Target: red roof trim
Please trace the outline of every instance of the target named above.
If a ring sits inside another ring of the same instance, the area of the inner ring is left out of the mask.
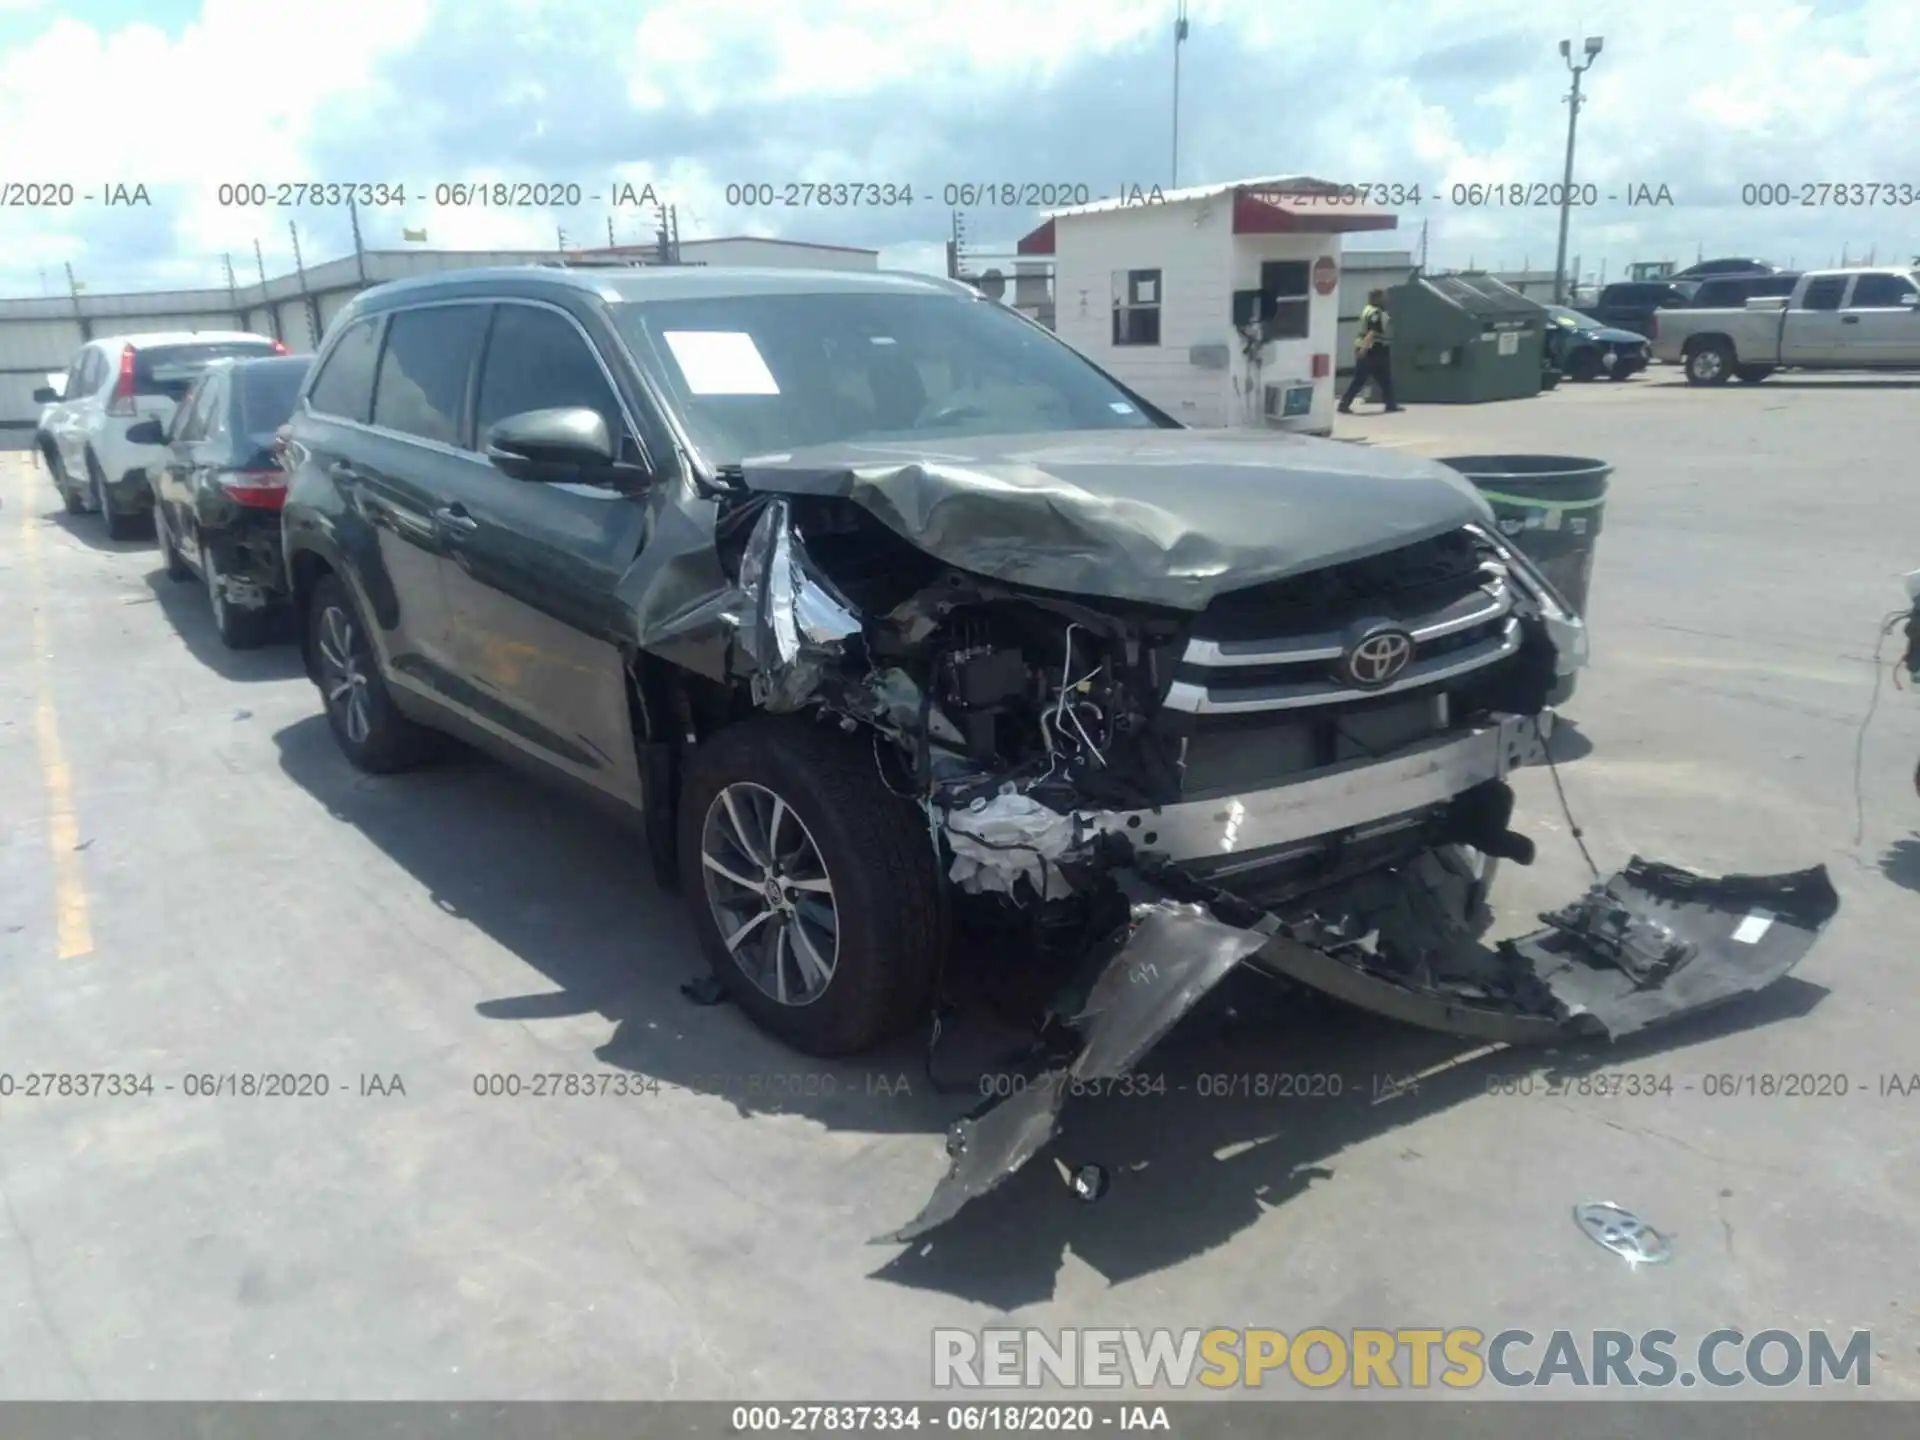
[[[1020,240],[1016,246],[1016,253],[1026,255],[1055,255],[1056,226],[1054,219],[1049,219]]]
[[[1390,212],[1303,195],[1265,199],[1250,191],[1237,191],[1233,203],[1233,233],[1238,234],[1307,233],[1334,234],[1397,229],[1398,217]]]

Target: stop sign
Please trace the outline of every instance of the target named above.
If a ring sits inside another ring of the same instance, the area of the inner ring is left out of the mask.
[[[1315,291],[1323,296],[1332,294],[1338,285],[1338,266],[1332,257],[1323,255],[1315,263],[1312,270],[1312,281]]]

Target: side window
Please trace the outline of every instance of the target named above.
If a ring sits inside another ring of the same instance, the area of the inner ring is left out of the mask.
[[[487,306],[474,304],[429,307],[396,313],[390,321],[375,386],[373,424],[448,445],[465,445],[462,425],[469,382],[487,321]]]
[[[1305,261],[1268,261],[1261,264],[1262,313],[1267,322],[1264,332],[1269,339],[1305,339],[1310,333],[1311,266]]]
[[[232,391],[231,369],[210,378],[205,387],[206,392],[197,417],[204,439],[219,440],[229,437],[228,413],[230,396]]]
[[[1161,270],[1113,271],[1113,318],[1112,343],[1116,346],[1158,346],[1160,342]]]
[[[103,353],[95,348],[84,353],[73,390],[74,397],[90,396],[98,391],[105,376],[105,363]]]
[[[1803,310],[1834,311],[1839,310],[1849,279],[1843,276],[1829,276],[1810,281],[1807,286],[1802,303]]]
[[[1901,276],[1886,274],[1867,274],[1856,277],[1849,308],[1901,308],[1915,304],[1916,289],[1913,283]]]
[[[356,322],[343,333],[328,355],[308,395],[308,404],[317,412],[366,423],[371,412],[374,372],[378,357],[380,317],[369,317]]]
[[[597,410],[607,421],[609,435],[618,448],[625,428],[619,403],[589,345],[569,320],[555,312],[535,306],[506,303],[497,306],[480,378],[475,431],[481,445],[489,428],[503,418],[533,410],[580,406]]]
[[[202,438],[205,432],[203,421],[205,409],[205,398],[212,385],[211,378],[199,381],[182,403],[173,426],[170,440],[175,443],[191,443]]]
[[[93,354],[92,350],[84,350],[74,359],[65,380],[61,399],[69,401],[79,398],[83,393],[82,387],[88,364]]]

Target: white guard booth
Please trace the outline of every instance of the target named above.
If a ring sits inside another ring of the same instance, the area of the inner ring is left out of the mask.
[[[1264,427],[1321,435],[1332,433],[1339,334],[1342,235],[1395,229],[1399,219],[1350,187],[1307,177],[1271,177],[1106,201],[1048,213],[1042,225],[1019,241],[1020,254],[1053,257],[1055,333],[1179,421],[1197,427]]]

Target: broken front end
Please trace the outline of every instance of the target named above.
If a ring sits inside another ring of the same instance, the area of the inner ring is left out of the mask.
[[[954,1166],[921,1215],[889,1239],[913,1239],[1001,1181],[1050,1142],[1072,1083],[1121,1077],[1237,965],[1248,964],[1410,1024],[1506,1043],[1625,1033],[1772,983],[1799,961],[1838,905],[1824,872],[1716,879],[1637,859],[1523,938],[1491,947],[1479,939],[1486,887],[1499,860],[1532,861],[1533,844],[1512,829],[1511,772],[1544,758],[1553,710],[1585,660],[1586,631],[1539,573],[1490,528],[1473,523],[1382,553],[1215,595],[1197,613],[993,581],[930,558],[857,506],[831,496],[760,497],[739,517],[740,659],[761,709],[817,709],[873,736],[876,762],[891,789],[916,803],[957,900],[1057,922],[1082,953],[1055,1009],[1067,1042],[1051,1050],[1043,1078],[956,1124],[948,1140]]]

